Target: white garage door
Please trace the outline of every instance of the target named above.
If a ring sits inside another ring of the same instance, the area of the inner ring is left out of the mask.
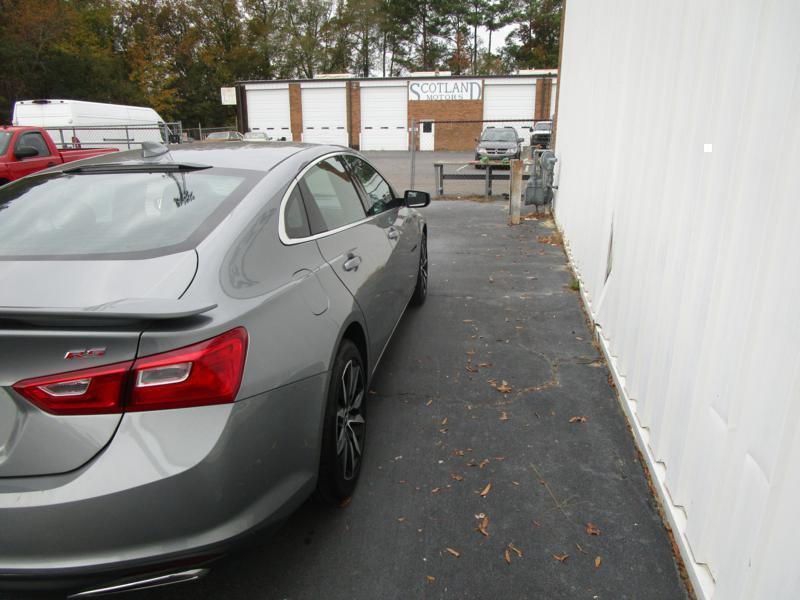
[[[284,138],[288,141],[292,141],[290,114],[289,93],[287,84],[253,84],[246,87],[248,129],[255,131],[265,131],[272,138],[276,140]]]
[[[406,84],[398,85],[394,82],[362,82],[360,94],[361,118],[360,150],[408,150],[407,118],[408,96]]]
[[[302,102],[303,142],[335,144],[348,146],[346,88],[344,82],[315,82],[302,85],[301,92]]]
[[[513,126],[523,138],[528,139],[532,128],[535,105],[536,88],[534,79],[497,79],[495,80],[486,80],[484,87],[484,120],[498,120],[495,122],[485,123],[484,127],[492,126],[496,127]],[[510,121],[520,119],[530,119],[530,121],[520,122]]]

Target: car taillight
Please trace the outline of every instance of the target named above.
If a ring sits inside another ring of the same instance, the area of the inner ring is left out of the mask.
[[[14,384],[13,389],[46,412],[59,415],[104,414],[122,412],[122,403],[129,374],[133,363],[130,361],[49,376],[24,380]]]
[[[165,353],[137,359],[133,365],[133,384],[125,411],[138,411],[206,405],[233,402],[241,382],[247,345],[247,334],[244,328],[237,328],[214,338],[183,348]]]
[[[241,383],[248,341],[246,329],[240,327],[208,340],[183,348],[126,362],[20,381],[13,386],[14,390],[46,412],[59,415],[101,414],[189,407],[233,402]]]

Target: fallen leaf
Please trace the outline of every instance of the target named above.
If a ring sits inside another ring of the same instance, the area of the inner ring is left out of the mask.
[[[488,529],[489,523],[489,518],[485,515],[483,519],[476,530],[478,531],[486,537],[489,537]]]
[[[534,526],[538,527],[542,526],[541,525],[538,521],[534,520],[533,521]]]
[[[478,372],[480,370],[479,369],[473,366],[469,363],[468,363],[465,368],[467,372],[474,373]]]
[[[491,363],[487,363],[483,362],[485,363],[480,363],[479,362],[478,367],[483,368],[487,368],[491,366]]]
[[[436,581],[436,577],[434,576],[427,575],[426,578],[428,582],[432,583]]]
[[[440,488],[438,487],[431,489],[431,493],[435,494],[439,492],[440,490]]]
[[[352,497],[346,497],[340,502],[339,507],[343,508],[347,507],[351,502],[352,501]]]
[[[594,524],[590,522],[586,524],[586,530],[587,534],[595,536],[599,536],[601,532],[599,528]]]
[[[556,560],[562,563],[564,563],[569,557],[569,555],[565,554],[555,555],[554,553],[553,558]]]
[[[576,543],[576,549],[580,552],[584,554],[588,554],[587,553],[582,547],[580,544]]]
[[[461,481],[465,478],[462,475],[454,473],[452,473],[451,476],[452,479],[457,481]]]
[[[489,493],[491,490],[492,486],[491,482],[486,485],[486,486],[480,493],[481,496],[485,498]]]
[[[434,399],[429,399],[427,403],[426,402],[426,406],[430,406],[432,404],[433,400]]]
[[[506,381],[502,381],[501,385],[497,386],[496,388],[498,392],[505,394],[509,393],[513,391]]]
[[[571,423],[583,423],[587,422],[588,418],[589,417],[583,416],[574,416],[569,419],[570,424]]]
[[[457,558],[459,558],[461,554],[460,553],[460,552],[452,548],[448,547],[447,546],[446,550],[448,553]]]
[[[519,482],[515,481],[512,481],[512,484],[516,486],[519,486],[520,485]]]
[[[510,543],[508,547],[517,554],[517,556],[521,558],[523,555],[523,551],[513,545],[513,543]]]
[[[466,323],[472,323],[475,321],[471,319],[465,319],[461,322]]]
[[[481,461],[479,465],[478,465],[480,469],[483,469],[490,461],[489,459],[485,459]]]
[[[600,556],[596,556],[594,560],[595,568],[599,568],[601,565],[602,561],[602,557]]]
[[[494,283],[494,279],[491,275],[489,278],[489,283]]]
[[[465,451],[456,449],[456,450],[453,451],[453,455],[458,456],[464,456],[464,452]]]
[[[446,417],[442,420],[441,425],[443,426],[447,424],[448,420],[448,418]]]
[[[509,420],[509,418],[506,412],[504,410],[501,414],[501,415],[499,418],[500,421],[505,421]]]
[[[471,357],[475,355],[475,351],[473,350],[469,350],[471,351],[467,351],[466,354],[467,356]]]
[[[507,548],[504,552],[504,559],[506,563],[510,565],[511,563],[511,559],[510,554],[508,549]]]
[[[395,520],[400,523],[404,522],[407,519],[404,517],[399,517]]]

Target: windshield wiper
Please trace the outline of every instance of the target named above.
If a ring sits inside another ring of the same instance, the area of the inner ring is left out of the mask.
[[[204,165],[189,163],[176,163],[172,162],[158,163],[140,162],[132,163],[102,163],[90,164],[68,168],[61,172],[70,174],[113,173],[165,173],[188,172],[212,168],[210,165]]]

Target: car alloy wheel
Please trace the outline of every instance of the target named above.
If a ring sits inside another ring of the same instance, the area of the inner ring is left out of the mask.
[[[331,378],[329,382],[321,446],[319,473],[316,494],[317,499],[329,504],[337,504],[352,495],[356,486],[364,456],[366,436],[367,386],[366,370],[363,357],[353,341],[345,338],[339,347],[331,368]]]
[[[417,281],[416,286],[411,301],[412,304],[417,305],[423,304],[427,296],[428,276],[428,264],[427,241],[427,237],[424,233],[420,245],[420,256]]]
[[[365,386],[363,370],[357,361],[351,360],[346,363],[341,376],[341,388],[336,419],[336,439],[337,461],[341,469],[344,481],[352,481],[357,475],[362,457],[365,433],[365,419],[361,410],[363,403],[365,391]]]

